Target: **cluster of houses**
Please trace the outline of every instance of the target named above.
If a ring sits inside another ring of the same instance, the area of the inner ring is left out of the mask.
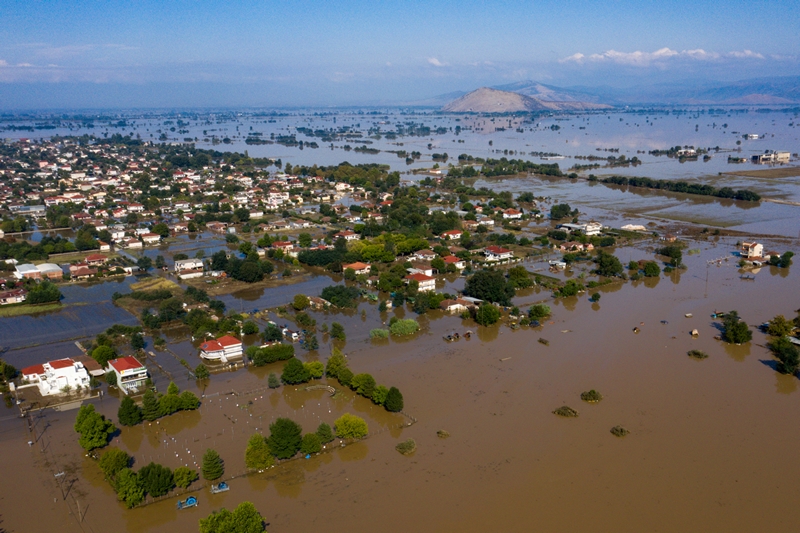
[[[126,394],[136,392],[145,387],[148,376],[146,367],[133,356],[128,356],[115,359],[108,362],[108,370],[102,369],[99,364],[88,356],[82,356],[77,358],[64,358],[23,368],[20,373],[24,384],[19,389],[29,386],[36,386],[42,396],[50,396],[75,390],[88,389],[92,377],[101,377],[107,372],[113,372],[116,376],[117,387]]]

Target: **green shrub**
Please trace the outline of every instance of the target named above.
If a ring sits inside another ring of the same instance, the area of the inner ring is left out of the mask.
[[[553,413],[559,416],[564,417],[578,417],[579,412],[568,406],[561,406],[553,411]]]
[[[392,335],[401,336],[410,335],[415,333],[420,329],[419,324],[416,320],[412,319],[400,319],[393,323],[390,327],[390,331]]]

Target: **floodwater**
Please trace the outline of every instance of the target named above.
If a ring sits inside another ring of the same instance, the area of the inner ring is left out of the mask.
[[[269,531],[352,530],[369,523],[390,531],[531,531],[579,531],[595,528],[622,531],[798,531],[800,519],[785,507],[800,496],[796,481],[800,468],[792,458],[800,441],[798,379],[776,373],[763,334],[755,329],[752,343],[732,347],[713,339],[719,332],[711,313],[736,309],[751,326],[779,314],[793,317],[797,304],[798,269],[761,268],[754,281],[741,281],[732,237],[691,242],[685,270],[655,279],[600,287],[601,300],[594,304],[584,295],[553,302],[548,294],[534,289],[517,296],[518,302],[549,301],[554,315],[541,328],[513,330],[503,325],[485,329],[435,312],[420,318],[423,329],[415,338],[372,343],[367,332],[392,316],[415,316],[406,308],[381,315],[373,304],[361,303],[358,310],[344,314],[312,313],[319,323],[342,322],[348,335],[344,348],[354,372],[370,372],[379,383],[398,386],[405,396],[405,411],[419,421],[410,427],[394,428],[405,421],[348,392],[332,398],[322,391],[259,389],[280,365],[212,376],[200,412],[179,414],[151,425],[124,429],[115,443],[135,457],[139,468],[151,460],[171,466],[192,465],[208,446],[218,450],[226,462],[226,476],[241,474],[246,438],[279,416],[291,416],[308,431],[348,410],[368,419],[372,436],[364,441],[308,459],[298,459],[262,473],[231,479],[231,492],[212,496],[205,487],[191,492],[200,498],[199,508],[176,512],[174,498],[128,512],[117,503],[94,462],[82,455],[72,427],[75,411],[47,411],[37,425],[46,436],[29,448],[27,424],[8,410],[0,425],[0,466],[16,490],[2,489],[4,526],[17,530],[106,531],[110,524],[130,533],[161,530],[196,531],[198,519],[216,509],[251,500],[265,517]],[[652,257],[652,242],[618,251],[623,260]],[[406,438],[415,438],[418,450],[409,458],[396,453],[393,446]],[[476,329],[472,338],[446,344],[443,333]],[[117,401],[109,397],[94,402],[100,410],[115,419]],[[579,418],[561,419],[550,412],[563,404],[579,410]],[[599,404],[582,403],[579,394],[593,388],[605,395]],[[64,469],[69,492],[65,502],[53,474]],[[300,357],[326,359],[331,342],[320,335],[321,351]],[[711,357],[699,362],[686,356],[688,349],[705,350]],[[617,424],[632,431],[622,439],[608,433]],[[31,516],[29,494],[38,494],[36,516]],[[195,388],[184,376],[178,383],[181,388]],[[436,437],[441,428],[451,433],[447,440]]]

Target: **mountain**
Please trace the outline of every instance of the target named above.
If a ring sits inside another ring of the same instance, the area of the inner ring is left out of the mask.
[[[456,92],[428,99],[416,105],[443,106],[444,111],[459,112],[509,112],[551,110],[575,110],[608,108],[608,104],[615,106],[632,105],[776,105],[800,103],[800,76],[750,79],[733,82],[682,80],[665,83],[627,87],[589,86],[558,87],[529,80],[480,89],[467,94]]]
[[[484,87],[471,92],[456,99],[442,107],[442,111],[458,113],[468,112],[485,113],[508,113],[513,112],[577,110],[610,108],[610,106],[588,102],[572,101],[550,101],[513,92]]]
[[[535,81],[527,80],[504,85],[491,87],[494,89],[512,92],[535,98],[542,101],[559,102],[583,102],[600,103],[600,97],[596,94],[543,84]]]

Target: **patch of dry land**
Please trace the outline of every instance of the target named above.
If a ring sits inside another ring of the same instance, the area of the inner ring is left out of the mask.
[[[748,170],[731,172],[727,172],[724,174],[758,178],[783,178],[800,176],[800,166],[794,166],[790,167],[783,167],[771,168],[760,170]]]
[[[186,284],[205,291],[208,295],[213,297],[230,294],[244,290],[253,290],[271,288],[299,283],[307,280],[308,276],[295,271],[292,276],[288,277],[277,275],[270,276],[259,282],[249,283],[229,278],[211,278],[205,277],[189,279],[184,281]]]

